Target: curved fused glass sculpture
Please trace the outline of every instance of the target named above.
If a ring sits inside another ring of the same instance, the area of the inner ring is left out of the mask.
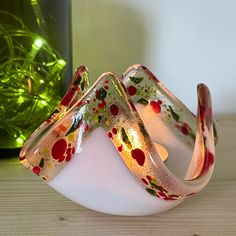
[[[202,84],[198,85],[198,112],[196,117],[172,94],[160,83],[148,69],[141,65],[135,65],[127,69],[120,80],[112,73],[104,73],[88,90],[88,73],[85,67],[77,68],[70,88],[53,115],[34,132],[21,151],[20,156],[21,163],[39,176],[55,189],[72,200],[82,205],[95,210],[107,213],[123,215],[145,215],[164,211],[178,204],[186,198],[200,191],[208,182],[213,172],[214,164],[215,149],[210,92],[206,86]]]

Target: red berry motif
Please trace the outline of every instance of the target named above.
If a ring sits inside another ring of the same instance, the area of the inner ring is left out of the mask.
[[[65,140],[64,139],[60,139],[55,143],[54,144],[51,151],[52,155],[52,156],[54,159],[59,161],[59,162],[63,161],[65,157],[64,154],[66,150],[67,146],[67,144]]]
[[[214,155],[210,152],[207,150],[205,152],[205,159],[202,170],[200,175],[201,175],[205,174],[208,170],[214,163]]]
[[[71,148],[68,148],[66,152],[67,156],[66,154],[66,161],[69,161],[70,160],[72,155]]]
[[[68,145],[68,149],[67,147],[67,143],[65,139],[59,139],[53,146],[51,152],[53,158],[59,162],[61,162],[65,160],[66,158],[66,161],[70,161],[70,160],[72,156],[75,152],[75,148],[70,146],[72,145],[70,144]]]
[[[117,133],[117,129],[116,128],[112,128],[112,133],[116,135]]]
[[[153,180],[152,179],[148,174],[146,177],[148,180],[149,181]]]
[[[123,146],[121,145],[119,146],[118,147],[118,151],[121,152],[122,152]]]
[[[84,130],[86,133],[89,129],[89,127],[87,123],[84,123]]]
[[[148,181],[144,178],[141,179],[144,184],[148,185]]]
[[[181,128],[181,132],[185,135],[188,135],[190,130],[190,129],[187,123],[184,123]]]
[[[166,200],[177,200],[180,196],[172,194],[169,194],[167,190],[158,184],[158,182],[155,178],[151,177],[148,175],[147,174],[145,178],[141,178],[141,180],[146,186],[146,191],[150,194],[156,197]]]
[[[132,96],[136,94],[137,90],[134,86],[129,86],[127,89],[128,92],[130,96]]]
[[[110,110],[111,114],[115,116],[118,115],[119,111],[119,109],[117,105],[113,104],[110,106]]]
[[[151,100],[150,105],[155,113],[157,113],[157,114],[161,112],[161,103],[163,103],[159,100],[158,102],[154,101],[152,101]]]
[[[111,132],[107,132],[109,133],[107,134],[109,138],[112,138],[112,133]]]
[[[98,103],[98,107],[99,109],[103,109],[106,105],[105,99],[104,101],[103,99],[101,103]]]
[[[182,133],[182,134],[187,135],[189,135],[191,131],[191,129],[188,124],[184,122],[185,123],[178,122],[180,123],[178,123],[174,126],[179,129]]]
[[[145,161],[145,156],[144,152],[140,149],[136,148],[137,149],[131,150],[131,154],[132,156],[137,162],[140,166],[143,166]]]
[[[39,166],[35,166],[32,170],[35,174],[39,175],[40,171],[41,170]]]

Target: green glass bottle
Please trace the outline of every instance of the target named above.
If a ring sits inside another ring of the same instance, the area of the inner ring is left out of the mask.
[[[63,40],[58,33],[62,35],[70,35],[63,32],[59,31],[58,26],[53,29],[53,24],[59,24],[55,18],[56,14],[49,12],[53,5],[47,7],[47,1],[31,0],[14,0],[10,1],[6,0],[2,0],[0,10],[0,149],[5,149],[20,148],[35,128],[44,120],[49,116],[61,98],[61,93],[65,84],[63,79],[67,60],[69,59],[69,53],[64,50],[67,46],[57,46],[70,40]],[[65,10],[63,6],[60,7],[60,1],[48,1],[61,11],[61,7]],[[63,56],[61,56],[55,49],[59,49]]]

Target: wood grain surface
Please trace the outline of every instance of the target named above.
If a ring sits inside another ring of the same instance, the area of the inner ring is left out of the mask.
[[[217,158],[216,167],[213,178],[206,188],[196,196],[186,201],[177,207],[165,213],[150,216],[140,217],[119,217],[98,213],[84,208],[76,204],[57,193],[46,184],[42,182],[34,175],[19,164],[17,159],[0,159],[0,235],[14,235],[18,236],[25,235],[112,235],[187,235],[195,236],[212,235],[236,235],[236,125],[236,116],[231,115],[218,116],[217,123],[220,139],[217,149]]]

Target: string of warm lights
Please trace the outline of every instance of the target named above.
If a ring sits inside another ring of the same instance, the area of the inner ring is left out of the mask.
[[[0,10],[0,14],[14,24],[6,24],[0,23],[0,42],[1,46],[0,51],[0,128],[1,140],[0,147],[20,147],[29,135],[52,111],[59,101],[60,95],[61,83],[59,82],[62,78],[62,71],[66,64],[50,46],[47,41],[38,35],[29,31],[19,18],[13,15]]]

